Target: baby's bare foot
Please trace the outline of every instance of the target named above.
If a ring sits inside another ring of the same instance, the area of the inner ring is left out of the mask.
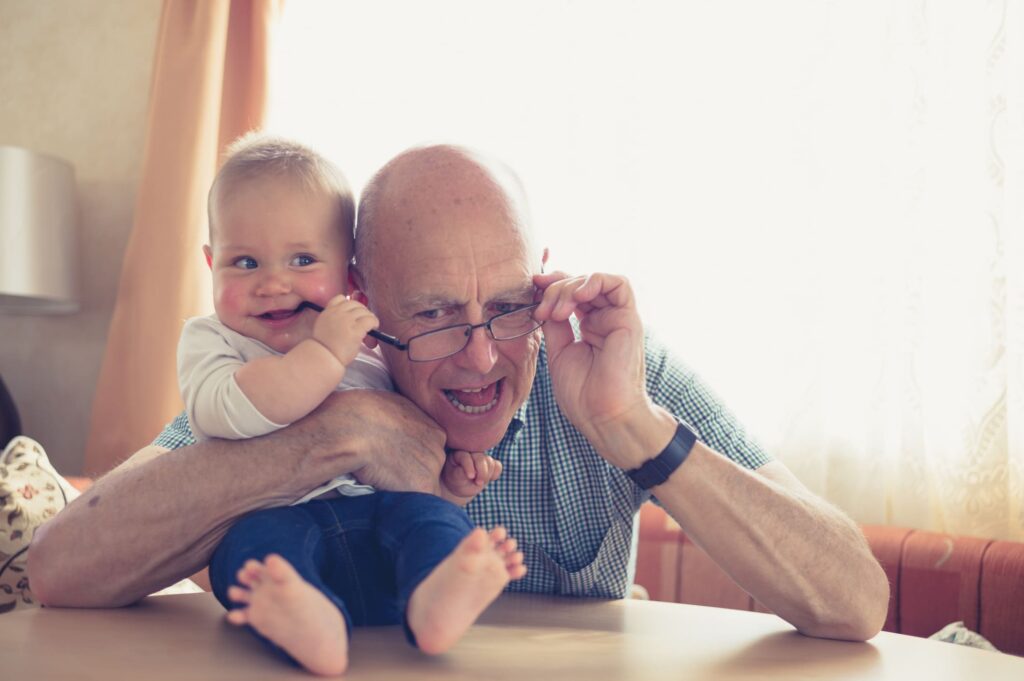
[[[520,579],[526,573],[522,553],[516,550],[516,540],[507,537],[505,530],[499,526],[489,533],[480,528],[473,530],[417,587],[411,596],[407,609],[407,620],[420,649],[429,654],[443,653],[455,644],[483,611],[501,592],[510,580]]]
[[[308,670],[316,674],[330,676],[343,674],[347,666],[348,639],[345,621],[335,605],[322,593],[303,579],[285,559],[272,553],[262,562],[250,560],[238,571],[237,579],[242,586],[231,586],[227,592],[230,599],[246,606],[229,611],[227,620],[236,625],[248,624],[283,649]]]

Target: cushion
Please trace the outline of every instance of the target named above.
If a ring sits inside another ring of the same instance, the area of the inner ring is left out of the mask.
[[[979,585],[983,556],[991,540],[915,531],[905,539],[899,578],[898,610],[900,633],[926,637],[952,622],[962,621],[969,630],[978,631]]]
[[[38,527],[59,512],[81,494],[53,468],[40,444],[28,437],[20,436],[10,441],[0,457],[0,614],[38,605],[32,596],[26,567],[28,547]],[[182,581],[154,595],[202,592],[190,579]]]
[[[31,438],[19,436],[11,440],[0,456],[0,614],[20,608],[36,605],[30,592],[28,576],[25,569],[28,548],[36,529],[44,522],[55,515],[80,494],[62,478],[50,464],[42,446]]]
[[[862,529],[873,554],[879,562],[884,571],[890,586],[890,597],[887,615],[883,630],[897,633],[901,632],[899,612],[900,576],[900,569],[905,543],[913,531],[906,528],[865,525]]]
[[[979,631],[1000,650],[1017,655],[1024,655],[1024,543],[1009,541],[994,541],[984,555],[981,578],[981,610]]]

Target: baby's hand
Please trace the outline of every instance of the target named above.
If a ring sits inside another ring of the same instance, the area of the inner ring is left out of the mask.
[[[357,355],[364,338],[370,330],[379,326],[379,319],[362,304],[343,295],[338,295],[331,299],[317,318],[313,331],[313,338],[327,348],[338,360],[343,365],[347,367]]]
[[[498,478],[502,471],[502,463],[484,453],[473,453],[460,450],[452,452],[447,456],[441,475],[443,497],[454,503],[463,506],[483,490],[488,483]]]

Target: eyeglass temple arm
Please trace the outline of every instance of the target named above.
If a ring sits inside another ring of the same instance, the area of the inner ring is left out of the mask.
[[[367,334],[379,341],[392,346],[403,351],[407,349],[407,345],[403,343],[395,337],[372,328]],[[323,312],[323,307],[310,301],[303,301],[296,309],[296,313],[306,308],[319,312]]]

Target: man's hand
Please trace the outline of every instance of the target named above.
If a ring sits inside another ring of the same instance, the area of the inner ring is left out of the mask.
[[[359,465],[352,472],[359,482],[390,491],[414,491],[437,494],[439,490],[439,478],[445,459],[444,447],[446,438],[444,431],[409,400],[395,393],[369,390],[351,390],[333,393],[307,418],[316,420],[320,428],[331,429],[341,441],[353,448]],[[342,453],[328,450],[320,456],[334,456]]]
[[[484,453],[477,452],[473,453],[460,450],[448,455],[441,474],[441,496],[446,499],[460,506],[464,506],[490,483],[499,477],[503,468],[500,462]]]
[[[534,283],[544,294],[533,316],[543,322],[551,376],[557,402],[569,419],[608,461],[622,468],[634,468],[660,451],[670,441],[676,424],[669,413],[654,406],[646,394],[643,331],[632,289],[625,277],[607,274],[572,277],[560,272],[534,276]],[[574,312],[580,322],[580,340],[575,339],[569,319]]]

